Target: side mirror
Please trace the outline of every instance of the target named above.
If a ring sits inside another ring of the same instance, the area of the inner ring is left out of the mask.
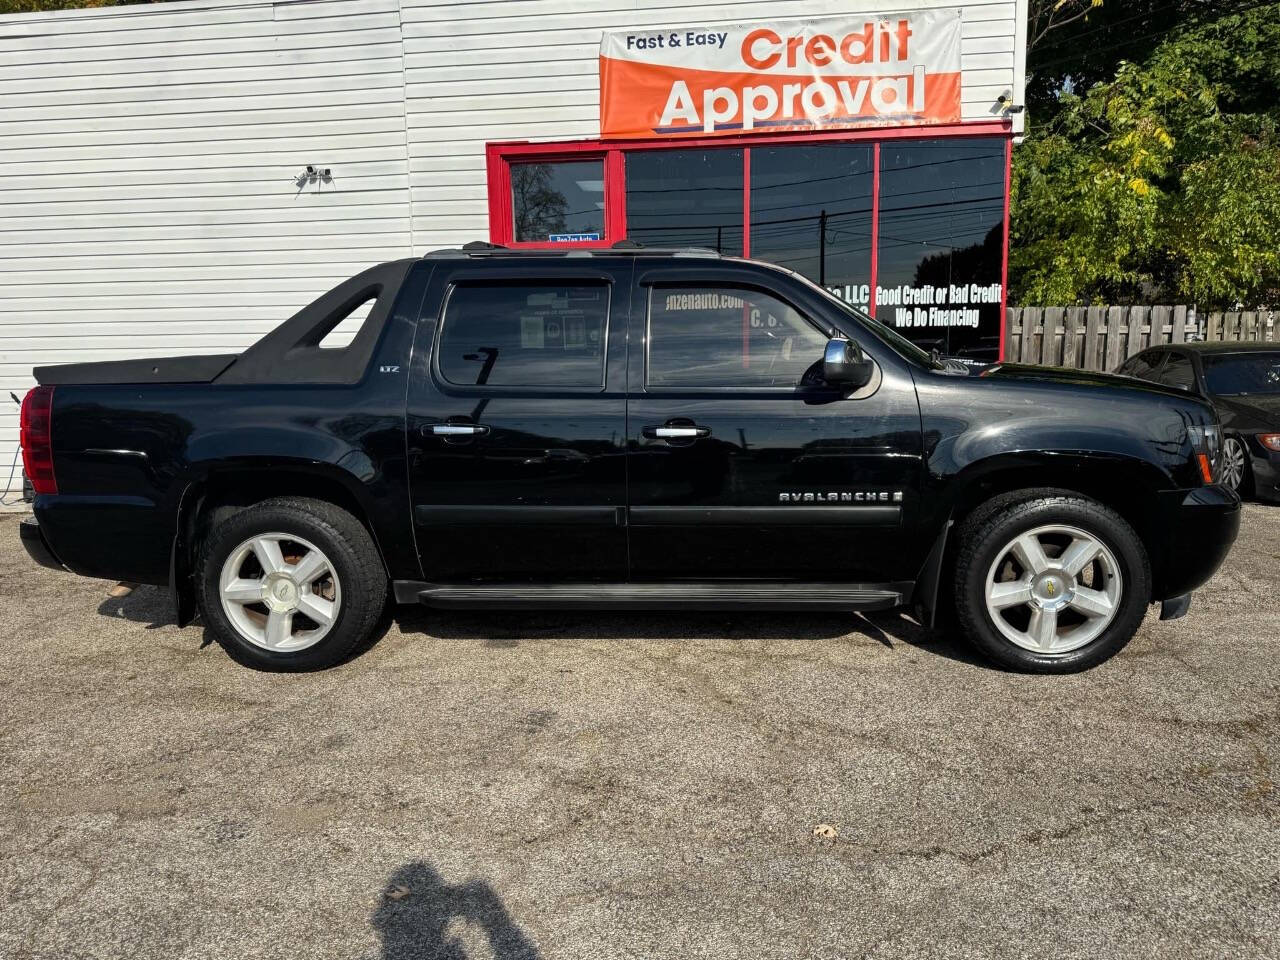
[[[874,364],[862,351],[857,342],[841,337],[834,337],[828,341],[824,353],[822,368],[822,377],[827,384],[850,390],[855,390],[869,384],[874,372]]]

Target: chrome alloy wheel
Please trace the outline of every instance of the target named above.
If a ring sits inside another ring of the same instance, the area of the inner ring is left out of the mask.
[[[324,638],[336,621],[341,603],[341,588],[334,566],[321,550],[309,542],[290,534],[272,532],[257,535],[241,543],[230,555],[222,567],[219,583],[219,595],[224,613],[240,635],[255,645],[274,652],[296,652],[312,646]]]
[[[1224,442],[1222,452],[1221,482],[1226,486],[1234,490],[1239,490],[1244,477],[1246,452],[1242,443],[1236,437],[1227,437]]]
[[[1118,563],[1112,551],[1096,537],[1079,528],[1062,525],[1040,526],[1017,536],[998,553],[987,574],[985,589],[986,608],[999,633],[1017,646],[1040,654],[1061,654],[1081,648],[1096,639],[1117,616],[1123,593],[1123,582]]]

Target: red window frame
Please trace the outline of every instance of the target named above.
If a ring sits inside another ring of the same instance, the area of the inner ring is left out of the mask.
[[[600,248],[607,247],[626,235],[625,210],[625,189],[620,188],[624,179],[622,151],[608,148],[598,141],[574,141],[568,142],[539,144],[519,143],[489,143],[486,148],[490,241],[500,245],[519,248],[544,249]],[[558,242],[515,242],[510,170],[512,163],[527,163],[588,160],[603,160],[603,177],[605,188],[605,221],[602,241]]]
[[[662,138],[620,141],[586,140],[536,143],[526,142],[490,142],[486,146],[490,241],[505,246],[530,249],[606,248],[627,237],[624,153],[649,150],[737,148],[743,151],[744,194],[743,255],[750,257],[750,148],[754,146],[798,145],[822,142],[870,141],[873,146],[872,228],[869,284],[872,291],[871,313],[875,313],[874,294],[878,278],[878,255],[880,188],[880,143],[905,139],[937,139],[949,137],[1004,137],[1006,148],[1002,266],[1002,316],[1006,315],[1007,301],[1009,234],[1009,200],[1012,130],[1008,120],[931,126],[730,136]],[[514,241],[510,168],[513,163],[600,159],[604,161],[605,224],[601,241],[563,243]],[[1004,358],[1007,323],[1000,323],[999,357]]]

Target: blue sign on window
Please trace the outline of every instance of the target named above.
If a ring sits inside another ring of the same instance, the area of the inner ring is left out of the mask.
[[[591,242],[600,240],[601,236],[599,232],[591,232],[587,233],[568,233],[550,234],[548,238],[549,242],[556,243]]]

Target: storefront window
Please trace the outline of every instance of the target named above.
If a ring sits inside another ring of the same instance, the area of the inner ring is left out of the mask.
[[[740,149],[710,150],[654,150],[629,152],[625,158],[627,238],[648,246],[695,246],[713,249],[725,254],[739,255],[743,254],[743,155]]]
[[[783,265],[826,287],[847,302],[865,309],[869,306],[873,170],[873,147],[850,142],[807,146],[753,147],[750,151],[750,256]]]
[[[1003,317],[1004,226],[1009,137],[985,132],[956,136],[921,132],[920,138],[862,133],[749,141],[744,136],[714,147],[598,143],[584,155],[584,144],[513,144],[504,168],[501,148],[492,155],[499,184],[510,178],[511,210],[491,196],[494,240],[550,246],[569,241],[605,247],[625,238],[650,247],[700,247],[770,261],[798,272],[853,306],[863,308],[922,347],[964,359],[993,362],[999,355]],[[548,161],[561,148],[565,161]]]
[[[598,241],[604,237],[604,160],[598,160],[537,163],[514,163],[510,168],[514,238],[516,242],[544,243]]]
[[[998,349],[1000,323],[1005,172],[1005,142],[994,138],[950,138],[924,141],[885,142],[881,148],[880,205],[876,316],[922,346],[956,356],[993,360]]]

